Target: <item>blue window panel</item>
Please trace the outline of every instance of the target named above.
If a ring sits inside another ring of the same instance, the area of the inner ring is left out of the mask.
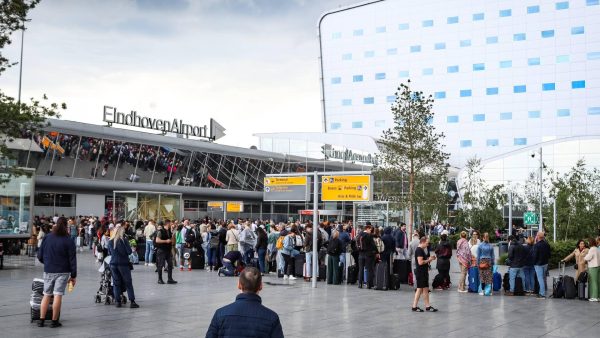
[[[539,111],[529,111],[528,114],[528,118],[540,118],[541,116],[541,112]]]
[[[484,122],[485,120],[485,114],[474,114],[473,117],[473,121],[476,122]]]
[[[425,20],[423,21],[422,22],[422,27],[432,27],[434,25],[434,21],[432,20]]]
[[[569,8],[569,3],[568,1],[565,1],[561,2],[557,2],[555,5],[556,10],[565,10]]]
[[[454,65],[452,66],[448,66],[447,68],[447,72],[450,73],[455,73],[459,72],[459,67],[458,65]]]
[[[335,77],[331,78],[331,84],[340,84],[341,82],[341,77]]]
[[[537,58],[529,58],[528,61],[528,65],[531,66],[535,66],[540,65],[541,62],[539,57],[535,57]]]
[[[517,85],[513,87],[513,92],[516,93],[525,93],[526,91],[526,85]]]
[[[460,97],[471,97],[472,95],[472,90],[470,89],[463,89],[465,90],[460,90]]]
[[[363,122],[361,121],[353,121],[352,124],[352,128],[355,129],[363,128]]]
[[[409,76],[409,71],[407,70],[402,70],[404,71],[399,71],[398,75],[400,79],[401,78],[408,78]]]
[[[434,45],[434,49],[437,50],[441,50],[446,49],[446,44],[443,42],[438,42],[440,43],[435,43]]]
[[[512,61],[510,60],[503,60],[505,61],[500,61],[499,66],[501,68],[511,68],[512,66]]]
[[[600,107],[589,107],[588,110],[588,115],[600,115]]]
[[[571,87],[573,88],[571,89],[581,89],[586,87],[586,81],[584,80],[579,80],[577,81],[572,81]]]
[[[342,55],[342,60],[352,60],[352,55],[351,53],[347,53]]]
[[[396,49],[398,48],[389,48],[391,49],[387,49],[387,55],[397,55],[398,50]]]
[[[386,97],[386,102],[389,103],[394,103],[396,98],[395,95],[391,95]]]
[[[460,143],[460,147],[463,148],[471,147],[472,145],[472,140],[461,140]]]
[[[557,117],[566,117],[570,116],[570,109],[558,109],[557,112]]]
[[[366,104],[374,104],[374,97],[366,97],[363,99],[363,103]]]
[[[571,30],[571,34],[574,35],[578,35],[583,34],[585,33],[585,29],[584,26],[579,26],[575,27],[572,27]]]
[[[486,38],[486,43],[489,44],[494,44],[498,43],[498,37],[496,36],[491,36]]]
[[[555,83],[543,83],[542,86],[542,90],[545,91],[553,91],[557,88],[556,87]]]
[[[379,26],[381,27],[376,27],[376,33],[385,33],[386,31],[386,27],[384,26]]]
[[[363,75],[354,75],[353,78],[353,82],[362,82],[363,80]]]
[[[410,52],[413,53],[421,52],[421,46],[419,45],[413,45],[415,46],[410,46]]]
[[[426,75],[425,76],[429,75],[433,75],[433,68],[426,68],[422,70],[422,75]]]
[[[333,123],[330,124],[330,129],[334,130],[342,128],[341,127],[341,123],[337,122]]]
[[[459,18],[458,16],[454,16],[452,17],[448,17],[447,20],[447,24],[457,24],[459,22]]]
[[[517,146],[522,146],[527,145],[527,138],[514,138],[514,145]]]
[[[539,13],[540,11],[540,7],[539,5],[536,5],[532,6],[528,6],[527,8],[527,12],[528,14],[532,14]]]
[[[350,99],[343,99],[342,102],[342,106],[351,106],[352,104],[352,100]]]
[[[441,91],[439,92],[435,92],[434,94],[434,98],[437,99],[445,99],[446,97],[446,93],[445,91]]]
[[[486,88],[486,95],[498,95],[499,91],[499,88],[497,87],[489,87],[491,88]]]
[[[600,4],[600,0],[586,0],[586,5],[589,6],[595,6]]]
[[[375,53],[374,51],[365,51],[364,56],[365,58],[369,58],[374,57]]]
[[[558,63],[562,63],[569,62],[570,58],[569,55],[560,55],[556,57],[556,62]]]
[[[483,63],[475,63],[477,64],[473,64],[473,71],[481,71],[485,70],[485,64]]]
[[[335,32],[333,33],[332,34],[332,39],[340,39],[342,37],[342,33],[340,32]]]
[[[474,15],[473,13],[472,19],[473,21],[477,21],[484,20],[485,16],[484,13],[475,13]]]
[[[512,14],[512,10],[510,9],[503,9],[505,10],[500,10],[499,13],[499,17],[510,17]]]
[[[503,112],[501,113],[500,114],[500,120],[512,120],[512,112]]]
[[[487,139],[486,142],[486,146],[491,147],[495,147],[499,145],[499,140],[497,139]]]
[[[459,116],[455,115],[451,116],[447,116],[447,123],[458,123],[459,121]]]
[[[524,33],[518,33],[513,35],[513,41],[525,41],[526,39],[526,34]]]
[[[600,58],[600,52],[589,52],[591,53],[587,53],[587,59],[590,60],[599,60]]]
[[[357,29],[353,31],[353,35],[356,36],[362,36],[364,33],[363,29]]]
[[[384,80],[386,77],[386,73],[376,73],[375,76],[375,80]]]
[[[398,26],[398,30],[408,30],[410,27],[409,23],[400,23]]]
[[[467,40],[461,40],[460,43],[460,47],[470,47],[471,45],[472,44],[470,39],[465,39]]]
[[[553,30],[545,30],[541,32],[541,37],[544,38],[550,38],[555,36],[555,31]]]

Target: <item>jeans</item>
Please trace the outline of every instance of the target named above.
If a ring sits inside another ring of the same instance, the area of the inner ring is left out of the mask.
[[[153,247],[153,242],[150,240],[146,240],[145,255],[145,263],[152,263],[153,258],[154,254]]]
[[[117,303],[121,303],[121,293],[126,289],[130,301],[134,301],[135,299],[134,291],[132,281],[131,271],[128,265],[112,265],[111,263],[110,268],[113,279],[113,290],[114,298]]]
[[[247,249],[244,251],[243,258],[244,262],[247,266],[251,261],[253,257],[254,259],[254,250],[252,249]]]
[[[261,273],[267,273],[267,270],[265,266],[266,262],[266,248],[259,248],[258,251],[258,257],[259,269]]]
[[[217,256],[216,258],[217,253],[217,249],[215,248],[209,248],[207,254],[207,258],[209,267],[211,267],[211,268],[217,265]]]
[[[184,254],[183,250],[184,244],[182,243],[178,244],[176,244],[177,257],[178,265],[177,263],[174,265],[181,267],[184,265],[184,261],[183,254]]]
[[[540,288],[539,293],[540,296],[545,297],[546,295],[546,275],[548,266],[547,264],[545,265],[535,265],[534,267],[537,277]]]
[[[510,292],[514,292],[515,288],[515,280],[517,276],[520,276],[524,284],[525,279],[525,275],[523,271],[523,268],[516,268],[518,267],[512,268],[513,267],[509,268],[509,278]]]
[[[523,272],[525,276],[523,281],[524,283],[524,288],[526,292],[528,292],[533,293],[535,288],[535,271],[533,266],[526,266],[524,267],[523,268]]]
[[[284,275],[294,276],[295,266],[295,261],[294,257],[290,255],[282,254],[282,258],[283,257],[285,262],[284,269]]]
[[[312,259],[313,255],[312,250],[311,252],[307,252],[305,256],[306,258],[306,269],[304,278],[305,277],[310,278],[312,275]]]
[[[227,261],[223,261],[224,267],[224,269],[220,270],[226,276],[234,276],[235,272],[235,268],[232,264],[232,263]]]

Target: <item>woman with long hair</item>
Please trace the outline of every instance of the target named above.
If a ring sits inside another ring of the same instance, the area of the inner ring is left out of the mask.
[[[533,249],[535,242],[533,237],[529,236],[526,240],[524,246],[525,250],[524,255],[526,258],[524,263],[523,270],[525,276],[525,280],[523,281],[525,292],[530,295],[534,295],[536,276],[534,266],[534,253]]]
[[[111,256],[110,263],[110,267],[113,279],[113,293],[115,297],[116,307],[121,307],[121,295],[124,289],[126,288],[131,308],[138,308],[139,306],[135,301],[135,297],[132,280],[129,256],[132,252],[132,250],[128,242],[124,236],[125,230],[123,226],[118,225],[114,231],[114,238],[109,241],[108,246],[108,250]]]
[[[479,295],[492,295],[491,287],[493,282],[493,275],[492,271],[495,260],[495,257],[493,248],[489,242],[489,235],[487,232],[483,234],[483,242],[479,245],[478,249],[477,260],[477,264],[479,268],[479,274],[482,291]]]
[[[468,242],[466,238],[467,234],[464,230],[460,234],[460,238],[457,243],[457,249],[456,254],[461,270],[461,274],[458,285],[458,292],[462,293],[467,292],[467,288],[465,284],[467,273],[471,265],[472,257]]]
[[[587,262],[585,258],[589,250],[586,245],[585,241],[581,238],[577,243],[577,244],[573,252],[564,258],[563,257],[562,262],[566,262],[574,258],[575,260],[576,275],[575,280],[578,280],[580,273],[587,271]]]

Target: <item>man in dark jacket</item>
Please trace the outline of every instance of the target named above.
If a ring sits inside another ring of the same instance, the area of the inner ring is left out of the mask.
[[[400,229],[395,233],[395,244],[396,252],[402,257],[399,259],[410,259],[409,255],[408,254],[408,248],[409,240],[406,231],[406,225],[405,223],[401,223]]]
[[[387,226],[384,230],[383,235],[381,238],[384,244],[384,250],[381,254],[381,260],[387,264],[389,265],[390,260],[395,246],[395,242],[394,238],[392,234],[392,228]]]
[[[510,291],[505,294],[509,296],[513,296],[515,291],[515,281],[517,276],[521,277],[522,282],[524,283],[525,279],[523,268],[525,262],[527,257],[526,256],[525,248],[518,241],[516,237],[512,236],[510,238],[510,245],[508,255],[509,275],[509,279]],[[522,292],[523,290],[519,290]]]
[[[546,241],[544,232],[538,232],[536,238],[536,243],[533,248],[534,267],[540,288],[539,295],[536,297],[544,299],[546,291],[546,276],[548,267],[548,263],[550,258],[551,253],[551,249],[549,245]]]
[[[359,274],[358,283],[358,288],[362,288],[365,283],[370,290],[373,286],[375,256],[378,251],[372,235],[373,228],[370,222],[367,222],[364,230],[357,238],[357,244],[359,252],[358,267]],[[366,271],[366,281],[365,278],[365,269]]]
[[[262,278],[260,273],[257,268],[250,267],[241,272],[238,283],[238,289],[243,292],[236,297],[235,302],[219,309],[215,313],[206,334],[206,338],[219,337],[283,337],[282,327],[278,315],[274,312],[261,304],[261,298],[258,294],[262,289]]]

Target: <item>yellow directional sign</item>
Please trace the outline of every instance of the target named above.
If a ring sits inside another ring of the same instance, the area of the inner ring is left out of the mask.
[[[220,201],[208,201],[207,206],[207,210],[210,212],[223,212],[224,208],[224,202]]]
[[[299,177],[265,177],[264,180],[264,185],[267,186],[279,186],[300,185],[306,185],[307,183],[307,177],[305,176],[301,176]]]
[[[227,212],[236,212],[238,213],[243,212],[243,202],[227,202],[227,206],[226,208]]]
[[[372,196],[371,180],[371,176],[364,175],[362,176],[322,176],[322,201],[370,201]]]

